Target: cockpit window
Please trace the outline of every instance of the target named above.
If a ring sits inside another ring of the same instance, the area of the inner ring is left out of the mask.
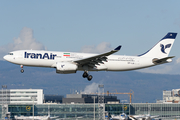
[[[13,53],[8,53],[8,55],[13,55]]]

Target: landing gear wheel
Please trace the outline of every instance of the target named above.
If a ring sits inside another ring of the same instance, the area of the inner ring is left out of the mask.
[[[88,73],[86,72],[84,72],[82,76],[84,77],[82,78],[84,78],[88,77]]]
[[[21,73],[25,72],[23,71],[25,70],[21,69]]]
[[[20,72],[23,73],[24,72],[23,67],[23,65],[20,65],[21,69]]]
[[[91,81],[92,77],[93,79],[92,75],[90,75],[87,77],[88,81]]]

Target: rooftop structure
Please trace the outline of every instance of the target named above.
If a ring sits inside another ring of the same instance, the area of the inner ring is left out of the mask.
[[[62,103],[62,99],[65,97],[61,95],[49,95],[45,94],[44,97],[44,103]]]
[[[68,94],[65,96],[67,97],[62,99],[63,103],[94,103],[94,99],[93,96],[96,96],[95,101],[95,103],[98,103],[98,95],[86,94]],[[104,103],[119,103],[120,101],[121,100],[117,99],[117,96],[104,96]]]

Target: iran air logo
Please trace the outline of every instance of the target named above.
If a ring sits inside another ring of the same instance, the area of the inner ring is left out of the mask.
[[[165,48],[166,49],[171,47],[171,44],[168,44],[164,46],[163,44],[160,44],[161,50],[163,53],[168,54],[165,52]]]

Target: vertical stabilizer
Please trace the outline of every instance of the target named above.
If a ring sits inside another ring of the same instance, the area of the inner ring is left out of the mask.
[[[167,33],[167,35],[160,40],[155,46],[143,54],[142,54],[138,56],[147,57],[162,58],[168,57],[169,54],[175,40],[177,33],[169,33],[171,32]]]

